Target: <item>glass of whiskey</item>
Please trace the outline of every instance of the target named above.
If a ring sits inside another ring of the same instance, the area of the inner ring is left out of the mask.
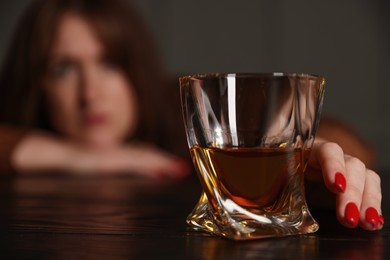
[[[311,215],[306,203],[303,182],[303,176],[314,140],[323,102],[324,88],[324,78],[316,75],[289,73],[263,73],[239,74],[209,74],[184,76],[180,78],[181,99],[188,144],[193,162],[203,190],[198,203],[187,219],[187,223],[197,230],[201,230],[235,240],[253,239],[311,233],[318,230],[318,224]]]

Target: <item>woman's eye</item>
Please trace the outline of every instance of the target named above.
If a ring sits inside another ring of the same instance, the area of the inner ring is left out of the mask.
[[[76,68],[75,69],[75,64],[70,61],[68,61],[64,60],[57,63],[51,68],[51,75],[55,78],[59,79],[68,75],[73,72]]]

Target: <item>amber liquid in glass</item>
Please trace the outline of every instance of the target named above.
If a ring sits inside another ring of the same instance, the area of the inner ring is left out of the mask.
[[[190,151],[199,174],[205,169],[210,178],[200,178],[206,192],[214,189],[225,197],[230,199],[239,205],[244,207],[264,211],[261,213],[281,213],[289,210],[289,201],[296,186],[302,185],[303,173],[309,154],[309,150],[303,152],[302,149],[286,148],[269,148],[263,149],[253,148],[229,148],[225,149],[213,148],[203,148],[195,145]],[[208,195],[209,199],[213,197]]]

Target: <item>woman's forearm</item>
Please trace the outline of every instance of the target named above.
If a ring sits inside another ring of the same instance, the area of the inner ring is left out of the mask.
[[[19,142],[13,151],[10,158],[12,167],[16,170],[22,172],[39,171],[62,170],[66,170],[70,165],[70,161],[72,154],[72,148],[68,143],[48,133],[35,131],[31,131],[24,136]]]
[[[11,162],[14,169],[19,172],[36,172],[61,171],[69,173],[88,174],[101,174],[124,173],[133,174],[157,178],[165,176],[172,177],[178,176],[181,177],[185,176],[189,173],[190,169],[186,162],[152,145],[145,144],[123,145],[116,147],[90,147],[59,138],[44,132],[39,132],[33,131],[26,135],[15,148],[11,158]]]

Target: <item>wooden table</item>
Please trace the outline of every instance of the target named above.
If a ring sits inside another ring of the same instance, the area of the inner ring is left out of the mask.
[[[87,176],[81,177],[62,175],[41,175],[33,177],[0,178],[0,259],[30,258],[39,259],[154,259],[330,259],[390,259],[390,221],[381,232],[370,232],[346,229],[337,223],[333,212],[327,211],[312,210],[313,215],[320,222],[320,229],[316,234],[270,239],[236,242],[190,230],[186,225],[185,218],[194,206],[200,194],[200,187],[195,177],[179,182],[151,183],[147,181],[126,176],[109,177]],[[384,216],[390,216],[390,205],[387,201],[388,194],[384,192]],[[390,178],[383,178],[383,187],[390,183]]]

